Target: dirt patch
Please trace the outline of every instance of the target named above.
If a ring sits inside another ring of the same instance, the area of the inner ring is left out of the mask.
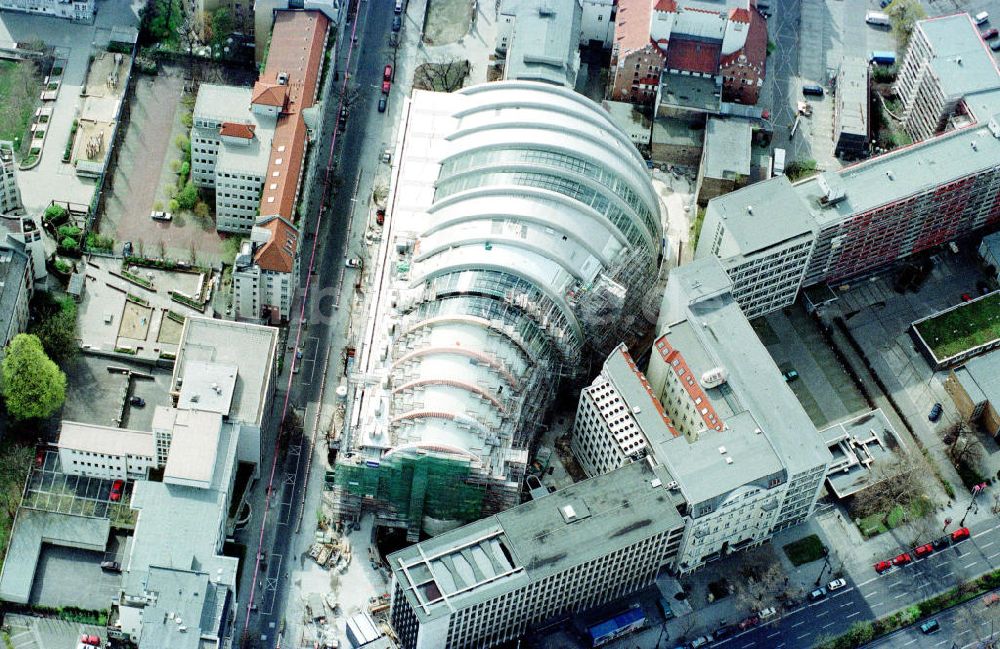
[[[466,35],[471,27],[473,4],[470,0],[427,0],[428,4],[424,27],[423,39],[426,44],[433,45],[443,45],[456,42]]]
[[[145,340],[148,334],[152,313],[152,308],[145,307],[130,301],[126,301],[123,311],[118,336],[136,340]]]
[[[165,312],[161,321],[157,338],[157,342],[167,344],[175,345],[179,344],[183,328],[183,324],[179,323],[173,319],[169,318]]]

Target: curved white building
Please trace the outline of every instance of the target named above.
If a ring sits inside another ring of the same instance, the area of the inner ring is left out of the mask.
[[[654,282],[662,243],[659,206],[644,162],[629,139],[595,103],[569,90],[539,83],[507,82],[477,86],[452,94],[416,91],[404,109],[380,259],[376,259],[368,327],[358,345],[357,387],[350,399],[345,451],[353,453],[345,464],[391,473],[404,458],[432,457],[466,467],[470,473],[488,478],[479,506],[456,512],[452,502],[433,503],[441,494],[397,493],[408,501],[385,516],[413,530],[440,531],[482,513],[514,503],[530,443],[559,379],[583,371],[592,350],[605,355],[614,345],[643,333],[651,325],[641,318],[639,304],[644,292]],[[376,501],[384,499],[364,479],[344,477]],[[396,483],[406,477],[381,478]]]

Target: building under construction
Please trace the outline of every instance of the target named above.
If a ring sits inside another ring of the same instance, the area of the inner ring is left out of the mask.
[[[472,87],[453,94],[416,91],[404,106],[380,247],[372,262],[364,324],[350,341],[357,351],[350,361],[346,414],[333,481],[337,515],[349,520],[374,510],[381,525],[405,528],[413,541],[423,532],[435,534],[516,504],[531,445],[560,380],[581,375],[593,351],[605,355],[614,345],[646,335],[651,325],[642,315],[642,294],[654,284],[662,248],[661,212],[644,163],[629,139],[597,105],[570,90],[533,82],[503,82]]]

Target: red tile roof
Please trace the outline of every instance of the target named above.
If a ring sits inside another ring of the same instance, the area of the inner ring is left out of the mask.
[[[255,262],[263,269],[277,272],[290,273],[293,269],[298,240],[298,231],[293,225],[283,218],[279,217],[270,217],[259,222],[258,225],[269,230],[271,234],[269,241],[259,248],[255,256]]]
[[[752,106],[757,103],[761,86],[766,74],[767,46],[767,27],[765,19],[756,11],[751,13],[750,24],[746,42],[743,48],[725,57],[720,63],[723,79],[723,100],[736,102]],[[748,80],[749,84],[743,83]]]
[[[266,65],[260,80],[274,85],[281,75],[286,84],[279,86],[287,91],[287,101],[275,129],[260,207],[260,215],[279,215],[292,222],[307,142],[307,130],[301,112],[315,103],[318,84],[323,62],[329,20],[319,11],[290,11],[277,11]]]
[[[220,135],[225,136],[236,137],[246,139],[253,139],[256,125],[232,122],[223,122],[220,129]]]
[[[732,8],[729,13],[729,20],[746,24],[750,23],[750,13],[748,9],[744,8]]]
[[[654,10],[656,11],[672,13],[676,12],[677,8],[677,4],[675,0],[657,0],[654,6]]]
[[[630,52],[650,46],[650,20],[652,12],[652,4],[650,0],[619,0],[615,28],[614,43],[617,48],[618,61],[622,59]]]
[[[663,420],[666,426],[673,437],[679,437],[680,433],[675,428],[672,421],[665,411],[660,401],[656,396],[646,377],[638,368],[628,351],[621,349],[621,352],[627,364],[639,380],[650,398],[653,406],[656,411]]]
[[[251,98],[251,103],[271,106],[284,107],[287,98],[288,92],[286,87],[275,83],[269,83],[261,81],[257,81],[254,85]]]
[[[713,43],[691,40],[675,37],[670,42],[667,52],[666,67],[669,69],[714,75],[718,72],[721,48],[721,43]]]
[[[684,359],[682,354],[669,343],[665,334],[655,341],[655,346],[662,358],[674,372],[707,428],[719,431],[723,430],[725,424],[717,415],[708,397],[703,390]]]

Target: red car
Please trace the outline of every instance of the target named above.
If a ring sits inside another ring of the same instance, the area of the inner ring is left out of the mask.
[[[994,28],[981,32],[981,36],[984,40],[988,40],[997,37],[999,33],[997,28]]]
[[[99,636],[93,635],[84,634],[81,638],[80,642],[86,645],[98,647],[100,646],[100,641]]]
[[[934,551],[933,545],[928,543],[924,545],[918,546],[912,551],[917,558],[921,558],[930,554]]]
[[[962,301],[965,302],[971,302],[973,298],[972,298],[970,294],[964,292],[961,296]]]
[[[387,80],[385,80],[382,84],[382,92],[387,95],[390,91],[391,87],[391,82]]]
[[[383,80],[392,82],[393,77],[393,69],[392,65],[386,65],[384,69],[384,73]]]
[[[121,500],[124,484],[123,480],[118,479],[113,482],[110,492],[109,499],[114,502],[117,502]]]
[[[892,567],[892,562],[888,561],[881,561],[873,565],[876,572],[880,574],[888,570]]]
[[[968,528],[964,527],[958,529],[951,533],[951,538],[953,542],[956,542],[970,537],[970,532]]]
[[[36,453],[35,460],[35,467],[39,469],[43,468],[45,457],[45,452],[43,449],[39,449]]]
[[[760,620],[758,616],[751,616],[739,622],[738,626],[740,630],[744,630],[755,626],[759,624]]]
[[[385,208],[378,208],[376,211],[376,223],[380,226],[384,224],[385,216]]]
[[[902,553],[893,559],[893,564],[897,566],[905,565],[911,562],[912,558],[910,554],[906,553]]]

